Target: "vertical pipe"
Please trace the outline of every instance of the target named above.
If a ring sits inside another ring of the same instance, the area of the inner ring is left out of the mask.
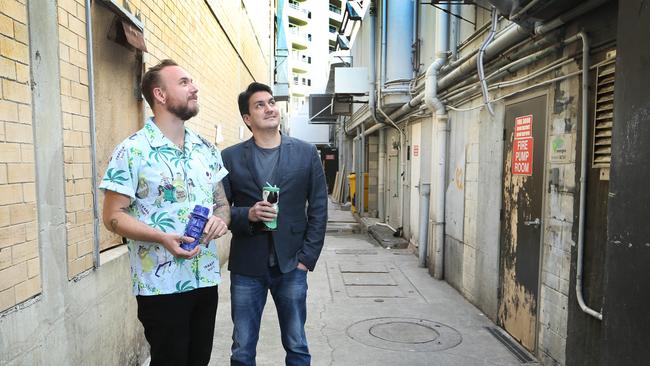
[[[382,15],[381,24],[381,49],[380,72],[380,79],[379,90],[385,88],[386,76],[386,72],[387,46],[386,42],[387,36],[387,0],[380,0],[382,4],[381,15]]]
[[[460,38],[460,21],[458,17],[455,16],[450,19],[450,47],[452,59],[454,61],[458,59],[458,45]],[[458,3],[454,3],[451,8],[451,12],[455,15],[460,16],[461,9],[461,5]]]
[[[86,33],[87,61],[87,71],[89,98],[89,120],[91,156],[91,171],[92,175],[91,180],[92,189],[93,219],[93,232],[94,236],[93,249],[93,261],[96,269],[100,264],[100,248],[99,211],[97,195],[96,136],[95,113],[94,73],[94,69],[93,44],[91,10],[92,0],[85,0]]]
[[[379,145],[378,178],[378,215],[379,219],[385,222],[386,215],[385,214],[385,209],[384,200],[387,199],[385,192],[385,185],[384,180],[385,172],[386,149],[385,144],[385,129],[379,129]]]
[[[436,186],[436,195],[434,222],[435,230],[435,241],[434,278],[441,280],[444,276],[444,240],[445,218],[445,189],[446,183],[447,137],[449,130],[447,113],[440,115],[436,115],[437,119],[437,140],[436,144],[438,148],[438,170]]]
[[[436,57],[441,58],[446,57],[449,47],[449,14],[443,11],[438,10],[438,15],[437,20],[438,24],[436,26],[436,50],[437,48]],[[449,12],[449,3],[441,5],[441,8]]]
[[[582,30],[577,35],[582,41],[582,76],[581,85],[582,89],[581,104],[581,156],[580,179],[579,224],[577,256],[576,290],[577,300],[582,311],[602,321],[602,313],[596,311],[587,306],[584,300],[582,290],[583,264],[584,242],[584,229],[585,223],[586,201],[587,160],[587,151],[588,147],[587,143],[588,135],[587,131],[588,99],[589,47],[587,36]]]
[[[413,21],[412,38],[413,42],[412,47],[412,82],[415,83],[419,67],[419,51],[418,53],[419,45],[419,0],[414,0],[413,13]]]
[[[420,198],[419,230],[418,245],[419,263],[419,267],[426,267],[426,263],[428,240],[429,202],[430,204],[430,184],[421,182],[420,185],[420,192],[421,200]]]
[[[480,47],[478,55],[477,62],[478,73],[483,95],[483,100],[491,116],[495,115],[493,108],[489,100],[489,95],[484,73],[483,57],[486,49],[493,39],[496,31],[497,19],[497,14],[496,9],[493,5],[491,12],[491,29],[488,36]]]
[[[360,202],[358,211],[360,216],[361,217],[365,211],[365,164],[365,133],[364,135],[365,128],[365,124],[361,124],[360,142],[360,148],[359,152],[360,162],[359,167],[360,175],[356,177],[360,182],[360,191],[358,191],[359,201]]]

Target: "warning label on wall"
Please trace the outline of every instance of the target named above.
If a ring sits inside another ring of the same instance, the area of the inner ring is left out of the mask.
[[[513,141],[512,175],[521,175],[530,176],[532,175],[533,155],[533,137],[517,139]]]
[[[514,138],[519,139],[532,137],[532,127],[533,117],[534,116],[530,115],[525,116],[515,117],[515,133]]]

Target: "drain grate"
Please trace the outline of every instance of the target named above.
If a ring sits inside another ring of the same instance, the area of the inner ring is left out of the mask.
[[[485,329],[497,339],[501,343],[523,364],[536,363],[536,361],[517,343],[498,329],[493,327],[485,327]]]
[[[337,249],[336,251],[335,249],[335,254],[354,255],[376,255],[379,253],[375,250],[363,249]]]

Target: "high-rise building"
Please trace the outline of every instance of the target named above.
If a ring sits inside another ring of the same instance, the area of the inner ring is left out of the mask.
[[[276,54],[276,65],[274,91],[277,100],[281,101],[283,131],[288,134],[318,145],[325,145],[330,143],[330,125],[311,124],[309,120],[309,95],[324,93],[327,84],[329,65],[329,52],[336,50],[336,40],[343,16],[343,6],[347,0],[329,0],[328,2],[311,0],[279,0],[276,6],[277,23]]]

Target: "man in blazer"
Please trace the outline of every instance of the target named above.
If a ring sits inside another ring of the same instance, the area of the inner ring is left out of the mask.
[[[238,98],[240,112],[246,125],[254,133],[251,139],[225,149],[222,154],[224,165],[230,173],[224,180],[224,187],[231,206],[231,224],[232,238],[228,268],[231,272],[231,314],[234,326],[231,353],[231,365],[254,365],[261,318],[269,290],[277,308],[283,346],[286,352],[285,365],[309,365],[311,360],[304,329],[306,314],[307,271],[313,271],[323,245],[327,219],[327,192],[324,172],[316,148],[312,145],[297,139],[282,135],[279,131],[280,117],[270,87],[254,81]],[[277,213],[269,202],[262,200],[262,187],[269,184],[280,188]],[[264,231],[265,223],[277,219],[277,231]]]

